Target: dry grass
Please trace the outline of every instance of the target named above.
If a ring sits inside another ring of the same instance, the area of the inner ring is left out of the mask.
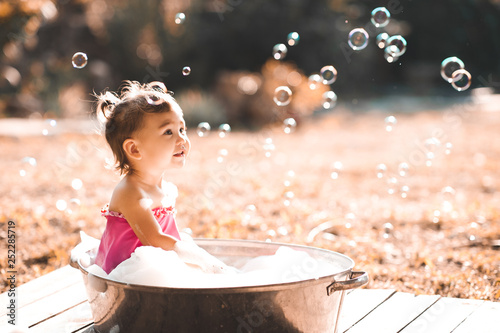
[[[191,130],[193,149],[187,168],[168,174],[168,179],[177,184],[180,193],[177,203],[179,227],[192,229],[193,236],[267,240],[304,244],[331,249],[346,254],[356,262],[356,269],[369,272],[371,279],[368,288],[392,288],[408,292],[492,300],[500,300],[500,141],[495,139],[500,121],[498,114],[451,108],[446,112],[423,111],[409,115],[396,115],[398,122],[392,133],[384,130],[384,114],[375,112],[357,115],[339,110],[330,116],[306,120],[293,134],[284,134],[279,127],[252,133],[235,131],[222,140],[214,132],[208,138],[200,138]],[[99,238],[105,223],[99,211],[109,198],[118,176],[104,168],[107,152],[101,137],[89,135],[64,134],[45,137],[0,138],[2,153],[1,165],[0,248],[6,253],[7,220],[15,221],[17,234],[17,258],[18,282],[23,283],[67,264],[70,249],[78,242],[78,230]],[[435,135],[441,142],[432,166],[425,166],[423,141]],[[27,170],[27,176],[20,177],[21,161],[26,155],[36,158],[38,166]],[[331,227],[308,241],[308,234],[314,228],[329,221]],[[334,161],[341,161],[343,168],[336,180],[330,178]],[[409,176],[398,176],[398,166],[403,160],[410,164]],[[376,165],[386,163],[388,170],[382,179],[376,178]],[[275,148],[270,157],[265,157],[267,137],[272,137]],[[66,200],[72,210],[60,211],[55,207],[58,199]],[[395,194],[389,194],[387,180],[393,177],[397,180]],[[83,180],[83,187],[77,191],[70,186],[74,177]],[[5,254],[0,260],[1,274],[6,276],[7,259]],[[228,154],[221,163],[217,159],[220,149],[227,149]],[[409,186],[408,198],[401,198],[400,187]],[[452,186],[455,195],[442,194],[442,188]],[[447,141],[453,144],[450,155],[445,154],[444,145]],[[288,207],[284,203],[287,191],[294,194]],[[248,205],[255,205],[255,213],[248,210]],[[294,178],[286,173],[294,170]],[[383,226],[391,222],[393,229]]]

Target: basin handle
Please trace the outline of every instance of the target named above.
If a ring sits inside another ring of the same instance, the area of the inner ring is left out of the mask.
[[[362,271],[352,271],[348,280],[344,281],[335,281],[331,283],[331,284],[327,286],[327,295],[329,296],[336,291],[340,291],[357,288],[362,286],[368,283],[369,277],[367,273]]]

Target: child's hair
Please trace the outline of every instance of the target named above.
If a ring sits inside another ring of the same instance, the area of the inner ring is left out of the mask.
[[[141,129],[143,117],[145,113],[158,113],[167,112],[172,110],[172,105],[177,103],[162,82],[154,82],[143,84],[136,81],[124,81],[119,94],[107,91],[100,94],[94,94],[97,100],[96,113],[99,118],[104,119],[105,125],[104,130],[105,138],[111,149],[115,158],[116,164],[116,170],[120,170],[120,174],[127,174],[133,171],[123,148],[123,143],[126,139],[130,138],[135,131]]]

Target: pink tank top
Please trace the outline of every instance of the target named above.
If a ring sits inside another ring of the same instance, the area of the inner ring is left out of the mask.
[[[107,219],[106,227],[102,236],[95,263],[103,269],[108,274],[119,264],[130,257],[136,248],[143,245],[125,218],[121,213],[110,211],[107,206],[100,211]],[[171,207],[159,207],[152,209],[154,215],[164,233],[180,240],[180,236],[175,221],[175,208]]]

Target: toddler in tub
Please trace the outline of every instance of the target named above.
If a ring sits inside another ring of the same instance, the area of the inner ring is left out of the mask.
[[[205,272],[214,273],[228,272],[228,266],[208,253],[189,240],[181,240],[175,221],[175,207],[176,187],[164,180],[165,173],[170,169],[183,167],[190,150],[190,142],[187,136],[182,109],[168,92],[164,84],[160,82],[145,84],[130,81],[126,81],[119,94],[108,92],[98,95],[97,113],[102,115],[105,120],[105,137],[115,157],[117,168],[123,177],[114,190],[108,205],[101,213],[107,218],[106,227],[102,236],[95,262],[99,266],[108,274],[122,262],[129,258],[136,248],[143,246],[153,246],[169,251],[175,251],[182,261]]]

